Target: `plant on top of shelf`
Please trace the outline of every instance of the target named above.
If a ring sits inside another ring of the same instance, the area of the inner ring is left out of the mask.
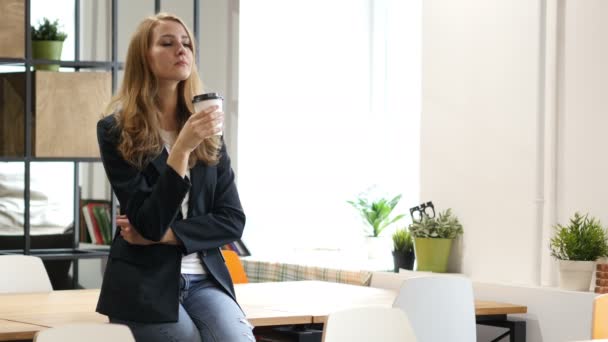
[[[599,220],[576,212],[570,220],[569,224],[564,226],[560,224],[554,225],[555,235],[551,238],[550,247],[551,255],[557,259],[559,264],[559,284],[562,289],[588,291],[597,259],[608,255],[608,244],[606,238],[606,231],[602,226]]]
[[[384,255],[388,255],[391,243],[390,239],[384,239],[379,236],[388,226],[396,222],[405,216],[401,214],[391,218],[391,214],[401,198],[400,194],[389,200],[383,197],[376,197],[372,200],[369,195],[368,192],[359,195],[355,201],[346,201],[358,211],[366,225],[366,240],[368,255],[368,259],[379,259]]]
[[[64,40],[67,38],[67,34],[59,29],[59,20],[50,21],[47,17],[44,17],[37,27],[31,26],[32,52],[32,57],[36,59],[59,60],[61,57],[61,53]],[[35,70],[44,70],[57,71],[60,66],[56,64],[35,64]]]
[[[445,211],[438,214],[438,217],[431,217],[423,215],[421,219],[412,223],[409,227],[409,229],[413,237],[420,238],[435,238],[454,239],[463,233],[463,228],[457,217],[452,212],[451,207]]]
[[[395,230],[392,236],[393,244],[393,250],[394,272],[398,273],[400,268],[412,270],[415,258],[414,248],[414,244],[413,239],[409,231],[405,227]]]
[[[414,251],[414,246],[412,237],[409,231],[406,228],[396,229],[392,236],[393,242],[393,250],[404,253],[408,253]]]
[[[382,232],[386,228],[391,224],[399,220],[405,216],[402,214],[398,215],[391,219],[389,216],[401,198],[401,194],[396,196],[390,200],[383,198],[375,200],[370,200],[363,196],[359,196],[356,201],[346,201],[358,210],[361,216],[368,225],[367,235],[373,237],[378,237]]]
[[[415,221],[409,226],[409,230],[414,239],[415,251],[417,262],[417,270],[421,271],[446,272],[453,241],[454,239],[463,234],[463,226],[449,208],[435,216],[422,215],[420,219]]]
[[[588,217],[588,214],[582,215],[576,212],[570,220],[570,224],[565,226],[558,224],[554,227],[555,233],[551,240],[550,245],[551,255],[559,260],[594,261],[608,254],[608,244],[606,240],[606,232],[598,220],[592,217]]]
[[[41,23],[40,21],[36,29],[33,25],[31,28],[31,39],[35,41],[63,41],[67,38],[67,34],[64,32],[59,30],[59,23],[58,19],[51,22],[48,18],[44,17]]]

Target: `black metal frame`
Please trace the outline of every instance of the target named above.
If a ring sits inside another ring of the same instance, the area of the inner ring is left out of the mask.
[[[31,140],[32,136],[33,109],[32,104],[33,96],[32,65],[39,64],[58,64],[62,67],[74,68],[78,72],[81,68],[110,70],[112,81],[112,94],[117,90],[117,72],[123,68],[123,63],[118,61],[117,33],[118,29],[118,0],[111,0],[111,61],[80,61],[80,0],[74,0],[75,8],[74,12],[75,24],[74,34],[75,40],[75,53],[74,61],[60,61],[40,59],[33,59],[31,49],[31,18],[31,0],[23,0],[25,16],[24,24],[25,36],[25,58],[0,58],[0,65],[22,65],[25,69],[25,135],[24,139],[25,155],[14,157],[0,156],[0,162],[24,162],[24,249],[12,250],[0,250],[0,254],[21,254],[38,256],[45,260],[71,260],[76,261],[82,258],[96,258],[108,256],[107,248],[79,249],[80,217],[79,168],[79,162],[100,162],[101,158],[39,157],[33,156]],[[31,162],[74,162],[74,177],[73,181],[74,191],[74,236],[72,248],[40,249],[32,249],[30,238],[30,186]],[[199,23],[199,0],[193,0],[194,30],[193,34],[196,41],[198,41]],[[118,204],[116,197],[112,192],[111,197],[112,234],[116,229],[116,208]],[[77,287],[78,277],[78,262],[73,262],[73,286]],[[162,0],[154,0],[155,13],[160,13]],[[199,59],[197,43],[197,63]]]
[[[508,330],[491,341],[492,342],[496,342],[500,341],[507,336],[509,336],[509,342],[526,342],[526,320],[516,320],[518,321],[509,320],[506,315],[485,315],[483,316],[477,316],[476,321],[477,324],[495,327],[507,328]]]
[[[74,260],[84,258],[97,258],[109,255],[107,249],[94,249],[86,250],[70,248],[48,248],[46,249],[35,249],[30,251],[29,255],[39,256],[41,258],[45,260],[63,260],[70,259]],[[17,254],[24,254],[24,249],[12,249],[10,250],[2,250],[2,255]],[[77,279],[76,275],[74,278]]]
[[[25,69],[25,116],[24,139],[25,155],[21,157],[8,157],[0,156],[0,161],[24,162],[24,248],[19,250],[1,250],[0,254],[21,254],[38,256],[45,260],[76,260],[82,258],[98,258],[108,255],[108,250],[103,248],[86,250],[79,249],[80,220],[79,167],[79,162],[99,162],[101,158],[39,157],[33,157],[31,140],[32,134],[33,110],[32,106],[33,96],[33,86],[31,66],[35,64],[58,64],[62,67],[70,67],[79,72],[81,68],[112,69],[113,86],[111,91],[115,90],[116,69],[122,68],[122,64],[117,62],[114,54],[111,62],[80,61],[80,0],[74,0],[74,9],[75,27],[74,31],[75,43],[75,56],[74,61],[58,61],[38,59],[33,59],[31,52],[31,0],[24,0],[25,58],[0,58],[0,65],[23,65]],[[74,210],[73,241],[71,249],[60,248],[56,249],[32,249],[30,234],[30,192],[31,162],[73,162],[74,170],[73,184],[74,190],[74,200],[73,204]],[[73,288],[77,287],[78,277],[78,263],[74,261],[72,271]],[[113,44],[116,40],[116,31],[114,29],[111,37]]]

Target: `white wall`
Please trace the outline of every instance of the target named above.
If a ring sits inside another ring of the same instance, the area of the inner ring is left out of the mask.
[[[601,219],[604,225],[608,224],[608,211],[606,207],[608,200],[608,160],[605,156],[605,151],[608,144],[608,91],[606,83],[608,79],[608,42],[605,38],[608,34],[608,2],[604,0],[588,0],[582,1],[560,0],[561,9],[560,18],[563,28],[560,32],[559,70],[558,105],[559,138],[558,147],[558,190],[557,211],[559,222],[565,222],[576,210],[587,212]]]
[[[452,271],[460,270],[474,278],[525,283],[534,283],[538,273],[535,264],[538,234],[535,227],[535,201],[537,114],[540,98],[539,90],[540,18],[539,1],[523,0],[428,0],[423,5],[423,103],[421,127],[421,201],[432,200],[439,209],[453,208],[463,223],[465,231],[461,246],[462,258],[450,266]]]
[[[605,209],[608,195],[608,162],[602,155],[608,139],[606,135],[608,99],[605,94],[605,81],[608,77],[608,44],[603,38],[608,32],[608,25],[604,19],[608,13],[608,2],[600,0],[579,1],[567,0],[495,0],[480,2],[468,0],[430,0],[424,6],[422,143],[421,156],[421,200],[433,200],[439,208],[453,207],[466,227],[459,258],[451,265],[452,271],[460,270],[476,279],[531,284],[556,285],[555,261],[549,256],[548,243],[555,222],[566,223],[575,211],[588,212],[608,224],[608,213]]]

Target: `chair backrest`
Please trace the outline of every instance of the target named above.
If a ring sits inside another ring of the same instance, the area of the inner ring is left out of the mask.
[[[472,284],[469,279],[461,276],[428,276],[407,279],[405,280],[393,305],[405,311],[417,338],[419,342],[434,342],[438,341],[467,342],[476,341],[476,322]]]
[[[366,342],[371,341],[394,342],[407,342],[416,341],[416,338],[408,320],[407,316],[402,310],[395,308],[371,307],[363,307],[334,312],[329,315],[324,327],[323,336],[323,342]]]
[[[233,251],[229,250],[221,250],[222,254],[224,258],[229,272],[231,277],[234,284],[245,283],[249,282],[243,266],[237,253]]]
[[[0,293],[15,293],[38,292],[48,292],[53,290],[50,280],[41,259],[35,256],[19,255],[0,255],[0,277],[3,281],[0,281]]]
[[[84,341],[89,342],[136,342],[130,330],[127,326],[118,324],[96,323],[78,323],[76,324],[68,324],[39,331],[34,338],[34,342],[80,342]]]
[[[604,294],[596,297],[593,302],[592,327],[592,339],[608,339],[608,294]]]
[[[391,289],[389,290],[399,291],[404,281],[409,278],[425,276],[432,276],[435,274],[431,272],[410,271],[401,269],[399,273],[390,272],[382,271],[372,272],[372,276],[371,280],[370,287],[378,288]]]

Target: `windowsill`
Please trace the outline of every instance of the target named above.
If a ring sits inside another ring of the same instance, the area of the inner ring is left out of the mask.
[[[368,259],[366,253],[339,251],[341,250],[296,250],[288,253],[284,252],[279,254],[267,254],[242,257],[243,260],[263,262],[289,264],[349,271],[389,271],[393,269],[392,255],[388,252],[386,258],[374,259]]]

